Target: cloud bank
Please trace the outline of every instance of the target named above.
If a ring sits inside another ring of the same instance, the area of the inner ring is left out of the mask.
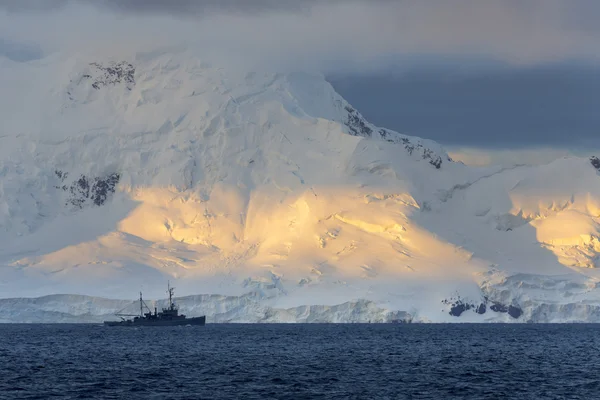
[[[371,76],[353,76],[331,77],[330,81],[339,93],[373,123],[404,133],[429,138],[448,146],[497,148],[501,149],[546,147],[580,149],[600,149],[600,69],[596,66],[572,65],[545,65],[526,68],[509,68],[481,71],[446,65],[442,68],[414,71],[401,74],[390,73]]]
[[[595,0],[513,0],[493,1],[471,0],[431,0],[426,2],[414,0],[179,0],[0,0],[0,38],[6,41],[39,45],[45,52],[90,50],[114,53],[150,50],[158,46],[184,46],[198,51],[215,62],[255,68],[319,70],[326,73],[332,71],[369,72],[404,63],[435,62],[449,58],[493,60],[514,65],[531,65],[575,60],[590,63],[600,62],[600,29],[596,22],[600,17],[600,3]]]

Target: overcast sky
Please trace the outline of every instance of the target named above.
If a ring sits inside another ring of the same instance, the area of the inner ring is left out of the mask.
[[[340,92],[374,122],[403,132],[432,138],[450,146],[486,148],[600,148],[599,92],[600,38],[600,0],[173,0],[0,0],[0,54],[20,61],[40,57],[55,51],[92,50],[97,53],[127,53],[146,50],[155,46],[183,45],[216,62],[251,69],[289,70],[293,69],[316,70],[325,73]]]

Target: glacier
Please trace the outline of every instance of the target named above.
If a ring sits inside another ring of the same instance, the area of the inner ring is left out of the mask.
[[[205,314],[209,322],[599,322],[600,159],[562,158],[545,165],[471,167],[452,160],[438,143],[372,125],[318,73],[249,72],[213,65],[189,50],[138,53],[125,60],[88,54],[55,54],[26,63],[0,58],[0,244],[0,322],[99,322],[132,302],[139,290],[159,305],[168,279],[177,287],[181,311],[191,316]]]

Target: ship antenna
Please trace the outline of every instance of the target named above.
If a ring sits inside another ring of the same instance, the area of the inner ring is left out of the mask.
[[[168,281],[168,286],[169,302],[169,306],[171,310],[173,309],[172,296],[173,292],[173,288],[170,287],[170,281]]]

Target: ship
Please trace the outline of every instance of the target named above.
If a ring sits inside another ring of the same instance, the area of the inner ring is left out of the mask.
[[[189,325],[200,326],[205,326],[206,317],[204,316],[189,318],[179,312],[178,308],[173,301],[174,289],[168,282],[168,288],[167,292],[169,296],[168,308],[162,308],[162,312],[157,312],[156,306],[153,313],[143,300],[141,291],[139,300],[140,308],[140,314],[124,314],[119,312],[114,315],[122,319],[119,321],[104,321],[104,325],[109,326],[127,326],[131,327],[144,326],[185,326]],[[123,317],[135,317],[131,319],[127,319]],[[144,313],[144,307],[148,312]]]

